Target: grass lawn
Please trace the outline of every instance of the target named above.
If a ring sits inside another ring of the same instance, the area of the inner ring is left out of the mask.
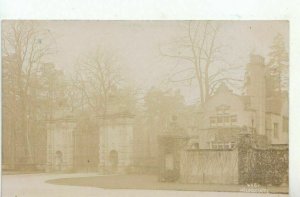
[[[230,185],[208,184],[186,184],[177,182],[171,183],[159,182],[157,176],[151,175],[110,175],[108,176],[94,176],[90,177],[68,178],[56,179],[45,181],[48,183],[62,185],[81,186],[94,187],[108,189],[133,189],[156,190],[176,190],[197,191],[232,192],[238,192],[246,186],[238,185]],[[268,187],[267,190],[271,193],[288,193],[288,187]]]

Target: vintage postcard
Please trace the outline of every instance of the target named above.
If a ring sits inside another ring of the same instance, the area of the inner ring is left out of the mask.
[[[61,20],[4,20],[1,25],[2,51],[1,57],[2,65],[2,196],[8,197],[69,196],[111,196],[119,194],[126,196],[139,196],[139,192],[147,190],[149,196],[160,195],[176,191],[176,196],[288,196],[289,186],[289,22],[283,20],[245,21],[230,20],[226,21],[210,20],[141,21]]]

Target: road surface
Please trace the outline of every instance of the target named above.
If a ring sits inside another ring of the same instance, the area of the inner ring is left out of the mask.
[[[91,187],[87,187],[63,185],[58,185],[47,183],[45,182],[48,180],[64,178],[80,177],[95,176],[100,176],[97,174],[24,174],[20,175],[2,175],[2,195],[0,196],[7,197],[78,197],[124,197],[151,197],[155,196],[178,197],[197,197],[201,196],[214,197],[216,196],[229,197],[287,197],[287,194],[269,194],[247,193],[235,192],[237,193],[219,192],[210,192],[188,191],[178,191],[156,190],[131,190],[123,189],[125,190],[106,189]]]

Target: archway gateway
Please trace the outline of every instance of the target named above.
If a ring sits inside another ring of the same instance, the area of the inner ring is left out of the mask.
[[[99,146],[99,134],[97,130],[81,129],[76,129],[74,132],[74,170],[80,172],[96,172],[98,169],[99,158],[98,154]]]

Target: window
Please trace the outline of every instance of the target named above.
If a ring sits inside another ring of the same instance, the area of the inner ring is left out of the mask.
[[[217,114],[221,114],[219,115],[224,114],[228,114],[228,110],[230,109],[230,106],[225,105],[221,105],[217,107],[216,108]]]
[[[278,139],[279,135],[278,137],[278,123],[274,123],[273,125],[274,137],[274,138]]]
[[[288,119],[287,117],[283,117],[283,122],[282,126],[283,128],[282,127],[283,132],[288,132],[289,128],[289,124]]]
[[[226,117],[225,115],[224,120],[225,123],[229,123],[230,121],[229,117],[227,115]]]
[[[212,144],[212,149],[218,149],[218,146],[216,144]]]
[[[211,125],[212,123],[216,123],[216,118],[214,117],[210,117],[210,121]]]
[[[217,121],[217,118],[215,117],[210,117],[210,126],[215,126]]]
[[[231,116],[231,122],[237,122],[237,116],[235,115],[233,116]]]
[[[236,115],[230,116],[232,115],[220,115],[216,116],[210,117],[210,126],[230,126],[231,123],[236,122],[237,122],[237,117]]]
[[[217,117],[217,121],[218,123],[222,123],[223,122],[223,118],[224,117],[221,116]]]
[[[229,144],[225,144],[224,147],[224,149],[230,149],[230,145]]]
[[[224,147],[224,145],[222,144],[218,144],[218,149],[223,149]]]
[[[231,149],[235,147],[235,142],[220,142],[212,141],[209,143],[210,149]]]

